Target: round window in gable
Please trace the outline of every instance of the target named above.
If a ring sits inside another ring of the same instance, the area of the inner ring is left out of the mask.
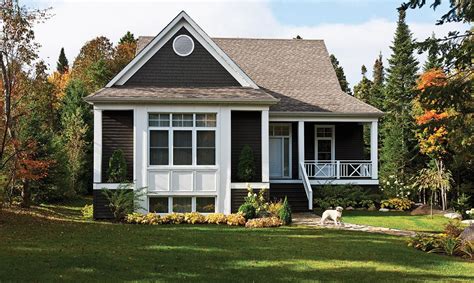
[[[194,48],[194,42],[190,36],[186,35],[179,35],[174,39],[173,44],[173,49],[176,54],[180,56],[187,56],[191,54],[193,52]]]

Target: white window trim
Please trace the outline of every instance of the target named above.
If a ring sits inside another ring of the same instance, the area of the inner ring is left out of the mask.
[[[283,143],[282,150],[281,154],[284,160],[284,138],[289,138],[289,158],[288,162],[289,170],[289,175],[287,176],[281,175],[283,176],[272,176],[271,175],[272,179],[278,178],[285,179],[292,179],[292,166],[293,162],[292,153],[292,146],[293,148],[292,141],[292,124],[290,123],[271,123],[269,126],[269,132],[272,126],[288,126],[289,130],[289,134],[287,135],[273,135],[269,133],[269,139],[274,138],[281,138]],[[282,166],[282,171],[284,171],[283,168]]]
[[[218,212],[217,211],[217,196],[215,195],[201,195],[197,196],[185,195],[154,195],[152,196],[148,196],[148,212],[152,213],[149,206],[150,198],[157,197],[163,198],[167,198],[168,200],[168,212],[164,213],[157,213],[155,214],[163,215],[173,213],[173,198],[177,197],[180,198],[191,198],[191,212],[197,212],[201,214],[205,215]],[[214,212],[207,212],[209,213],[202,212],[198,212],[197,209],[197,205],[196,198],[214,198]]]
[[[334,162],[335,160],[335,125],[315,125],[315,133],[314,131],[315,145],[314,143],[315,151],[314,149],[315,155],[314,160],[319,162],[318,157],[318,140],[330,140],[331,142],[331,159],[330,161]],[[332,134],[330,138],[328,137],[318,137],[317,134],[317,129],[319,128],[331,128]],[[328,160],[324,160],[322,161],[326,161]]]
[[[173,51],[174,51],[176,55],[183,57],[189,56],[194,50],[195,44],[194,45],[194,40],[189,36],[185,34],[180,34],[174,38],[172,46],[173,46]],[[182,54],[177,51],[175,47],[175,43],[179,38],[183,38],[182,37],[188,38],[190,41],[192,46],[190,51],[186,53]]]
[[[170,117],[170,124],[168,127],[148,126],[147,135],[148,133],[147,160],[147,165],[148,169],[182,169],[187,168],[210,169],[218,169],[218,152],[219,148],[218,137],[219,120],[218,117],[219,113],[201,112],[175,112],[173,113],[169,113]],[[173,131],[191,131],[192,137],[192,164],[186,165],[174,165],[173,155],[174,147],[173,142],[174,136]],[[215,131],[215,165],[197,165],[197,131]],[[150,132],[153,131],[168,131],[168,165],[151,165],[150,162]],[[193,127],[172,127],[172,114],[193,114]],[[196,114],[216,114],[216,127],[196,127]],[[147,112],[147,125],[149,125],[149,114],[165,114],[161,113]]]

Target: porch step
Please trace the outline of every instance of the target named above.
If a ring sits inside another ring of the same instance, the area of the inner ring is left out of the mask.
[[[305,212],[309,211],[308,206],[308,200],[304,189],[303,184],[270,184],[270,199],[273,201],[284,199],[286,195],[293,212]]]

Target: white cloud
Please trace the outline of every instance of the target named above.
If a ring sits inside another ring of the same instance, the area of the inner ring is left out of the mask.
[[[372,19],[360,24],[324,24],[313,26],[291,26],[280,23],[272,13],[268,2],[254,1],[238,1],[202,2],[189,0],[185,2],[165,2],[148,1],[138,2],[96,1],[92,2],[70,1],[49,4],[53,7],[54,17],[45,23],[36,27],[37,40],[42,44],[40,55],[53,69],[61,47],[64,47],[71,63],[82,45],[87,41],[99,35],[106,36],[115,42],[128,30],[132,31],[135,35],[155,35],[182,10],[186,10],[190,15],[210,36],[243,37],[291,38],[298,34],[307,39],[324,39],[329,51],[335,54],[344,68],[349,81],[352,87],[360,78],[360,65],[365,64],[370,71],[376,57],[381,50],[386,59],[390,53],[389,49],[395,28],[395,24],[384,19]],[[436,26],[431,23],[409,23],[416,38],[427,38],[433,31],[438,35],[446,34],[448,30],[453,29],[453,25]],[[460,28],[461,24],[455,24],[455,28]]]

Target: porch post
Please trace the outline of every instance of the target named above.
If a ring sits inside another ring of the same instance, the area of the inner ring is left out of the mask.
[[[262,182],[269,182],[269,110],[263,110],[261,114],[261,139],[262,145],[261,143],[262,153]]]
[[[370,151],[372,167],[372,179],[378,179],[378,121],[372,121],[370,127]]]
[[[299,179],[302,179],[301,165],[300,167],[301,162],[304,162],[305,155],[304,148],[304,121],[298,121],[298,165]]]
[[[101,170],[102,170],[101,166],[102,160],[102,110],[94,108],[93,112],[94,114],[94,126],[93,124],[94,132],[94,137],[93,156],[94,154],[93,163],[93,183],[101,183]]]
[[[134,170],[134,178],[135,188],[139,188],[146,187],[146,193],[148,190],[148,172],[147,168],[148,160],[148,139],[147,134],[148,122],[147,108],[144,106],[135,106],[134,109],[134,163],[135,161]],[[142,208],[138,212],[144,213],[148,212],[148,197],[144,195],[140,201],[140,205]]]

